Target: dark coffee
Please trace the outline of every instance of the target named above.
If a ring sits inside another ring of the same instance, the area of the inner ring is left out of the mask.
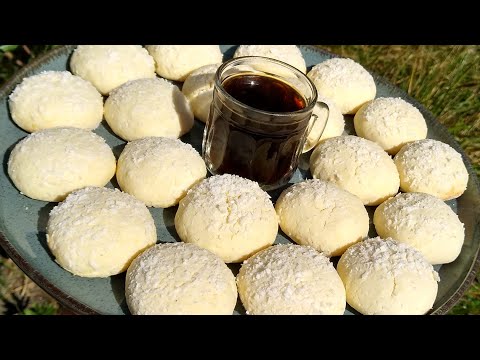
[[[243,103],[257,109],[270,112],[292,112],[300,110],[305,107],[305,99],[292,87],[288,84],[280,80],[271,77],[256,75],[242,75],[230,77],[223,82],[222,86],[229,94],[237,100]]]
[[[301,150],[309,121],[311,112],[298,111],[306,107],[306,100],[291,86],[280,80],[265,76],[243,74],[226,79],[222,84],[223,88],[233,97],[243,104],[265,111],[284,113],[279,116],[246,109],[242,106],[233,104],[221,95],[214,97],[205,139],[206,149],[206,161],[209,169],[217,174],[227,173],[234,174],[256,181],[266,189],[278,187],[278,185],[287,182],[296,168],[299,154]]]

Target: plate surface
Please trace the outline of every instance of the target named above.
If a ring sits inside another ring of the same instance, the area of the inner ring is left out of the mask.
[[[0,89],[0,151],[3,161],[3,168],[0,177],[0,244],[19,267],[34,281],[64,305],[81,314],[128,314],[124,293],[124,274],[102,279],[83,278],[72,275],[57,265],[47,247],[45,232],[49,212],[57,204],[34,200],[20,194],[8,177],[7,170],[8,157],[15,144],[28,134],[15,125],[10,116],[8,106],[8,96],[23,78],[47,70],[68,70],[69,57],[74,47],[68,46],[54,50],[25,67]],[[450,309],[468,288],[480,266],[480,185],[467,157],[460,147],[448,133],[445,127],[438,122],[429,111],[402,90],[373,74],[377,87],[377,97],[384,96],[401,97],[418,108],[426,119],[429,131],[427,137],[445,142],[461,153],[468,170],[470,178],[466,192],[459,198],[448,202],[465,225],[465,241],[460,255],[455,262],[439,267],[440,280],[437,298],[430,313],[435,314],[444,314]],[[156,223],[159,242],[168,242],[179,241],[173,225],[176,208],[160,209],[149,208]],[[113,134],[104,121],[94,132],[106,139],[107,143],[112,147],[117,158],[123,148],[125,142]],[[309,68],[333,56],[314,47],[299,46]],[[190,142],[200,153],[204,124],[196,120],[192,131],[181,138],[184,142]],[[309,172],[298,169],[290,183],[298,182],[310,176]],[[221,45],[225,60],[232,56],[236,46],[232,45]],[[280,230],[275,243],[290,243]],[[351,121],[347,119],[346,132],[352,133]],[[235,313],[244,313],[242,306],[238,303]],[[108,187],[118,186],[113,178]],[[232,265],[232,271],[237,272],[239,265]],[[271,192],[273,201],[280,194]],[[370,236],[376,235],[372,224]],[[356,313],[347,307],[346,314]],[[374,209],[369,209],[370,219]]]

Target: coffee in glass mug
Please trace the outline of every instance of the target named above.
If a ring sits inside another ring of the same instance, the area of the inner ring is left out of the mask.
[[[264,190],[273,190],[287,183],[294,174],[307,136],[315,121],[323,121],[323,127],[319,138],[325,127],[327,119],[312,118],[312,110],[317,103],[328,108],[324,102],[317,102],[317,92],[315,86],[306,75],[297,69],[283,62],[265,57],[247,56],[232,59],[221,65],[216,73],[212,104],[204,132],[202,148],[202,155],[211,174],[235,174],[258,182]]]

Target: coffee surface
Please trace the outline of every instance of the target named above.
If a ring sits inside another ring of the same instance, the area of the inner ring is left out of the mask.
[[[227,78],[222,84],[224,89],[233,97],[244,104],[260,110],[271,112],[292,112],[300,110],[304,108],[306,104],[304,98],[290,85],[280,80],[271,77],[260,75],[253,75],[240,75]]]

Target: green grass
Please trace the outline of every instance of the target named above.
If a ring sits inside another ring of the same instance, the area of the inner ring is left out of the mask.
[[[51,49],[56,47],[56,45],[0,45],[0,85],[8,79],[13,73],[38,56]]]
[[[465,314],[474,315],[480,315],[480,274],[478,274],[475,281],[473,285],[469,290],[455,306],[450,312],[450,314],[459,315],[467,315]]]
[[[478,176],[480,175],[480,46],[416,46],[407,45],[363,46],[359,45],[349,46],[344,45],[338,46],[318,45],[341,56],[349,57],[403,89],[420,102],[436,116],[439,121],[445,125],[469,157]],[[0,85],[16,71],[37,56],[56,46],[52,45],[14,45],[4,48],[0,47]],[[451,310],[450,314],[480,314],[480,273],[471,287],[455,307]],[[27,302],[25,307],[16,309],[18,314],[55,314],[59,306],[52,302]],[[8,286],[0,275],[0,289]],[[25,305],[25,300],[17,299],[17,308],[19,303]],[[2,266],[2,259],[0,254],[0,270]]]
[[[58,307],[54,305],[50,304],[35,304],[30,307],[25,309],[20,313],[23,315],[54,315],[57,313]]]
[[[57,313],[59,306],[51,297],[46,294],[39,288],[22,272],[17,268],[13,262],[0,254],[0,314],[9,315],[23,314],[26,315],[49,315]]]

